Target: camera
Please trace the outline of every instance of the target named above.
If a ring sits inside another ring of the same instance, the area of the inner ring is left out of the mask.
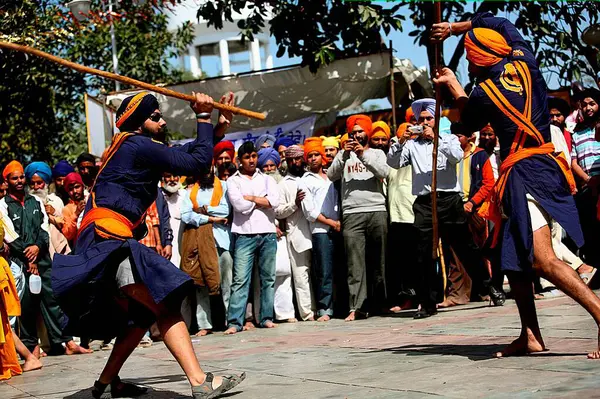
[[[418,135],[422,135],[424,130],[422,125],[416,125],[414,126],[410,126],[408,129],[408,131],[412,134]]]

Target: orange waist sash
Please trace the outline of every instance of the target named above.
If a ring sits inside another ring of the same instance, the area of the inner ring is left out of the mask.
[[[79,232],[85,230],[90,224],[95,223],[96,233],[106,239],[116,239],[123,240],[133,238],[133,231],[145,218],[145,214],[138,222],[133,223],[124,216],[115,211],[107,208],[95,207],[85,214],[80,227]]]

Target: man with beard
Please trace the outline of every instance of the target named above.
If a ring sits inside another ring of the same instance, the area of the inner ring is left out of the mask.
[[[564,100],[560,98],[556,97],[548,97],[548,107],[550,115],[551,120],[550,121],[551,124],[559,128],[563,135],[565,140],[568,147],[569,153],[572,151],[572,138],[571,133],[567,130],[566,123],[566,119],[570,114],[570,107],[568,103]]]
[[[386,294],[385,283],[385,265],[388,222],[385,196],[383,190],[383,180],[388,177],[390,168],[386,163],[386,157],[382,150],[369,148],[368,144],[372,131],[372,121],[367,115],[353,115],[346,120],[348,139],[345,143],[343,150],[338,153],[327,172],[328,178],[333,181],[342,180],[341,188],[343,219],[342,229],[348,262],[349,314],[345,320],[352,321],[361,317],[368,317],[369,312],[381,310],[385,303]]]
[[[304,155],[309,167],[309,171],[303,175],[302,180],[313,199],[312,211],[305,215],[310,223],[312,237],[313,257],[312,266],[314,279],[313,283],[317,312],[317,321],[322,322],[329,321],[333,314],[333,277],[335,260],[336,250],[340,243],[341,223],[339,219],[338,193],[333,184],[329,179],[323,169],[327,164],[326,154],[322,145],[322,139],[305,143]]]
[[[325,154],[324,164],[331,164],[339,151],[340,147],[340,140],[341,136],[321,136],[323,149]]]
[[[390,128],[387,123],[382,121],[378,121],[373,123],[373,129],[372,134],[369,139],[369,148],[382,150],[386,155],[389,149],[390,137]]]
[[[69,195],[69,202],[64,208],[62,213],[63,223],[62,232],[69,242],[69,243],[73,248],[74,246],[78,230],[78,222],[85,208],[86,202],[83,180],[79,174],[73,171],[64,178],[64,187]]]
[[[583,122],[578,123],[574,130],[572,138],[572,169],[580,184],[580,190],[576,197],[577,206],[585,241],[582,251],[586,262],[596,267],[600,264],[600,242],[599,238],[600,224],[597,217],[598,196],[600,188],[600,113],[599,107],[600,101],[600,91],[596,89],[587,89],[578,95],[581,100],[581,113],[583,117]]]
[[[443,284],[439,269],[432,259],[432,233],[431,162],[433,146],[435,116],[435,100],[427,98],[415,101],[411,106],[419,124],[423,127],[423,133],[416,139],[393,145],[388,156],[388,164],[394,168],[400,168],[410,164],[412,168],[413,195],[417,196],[413,205],[415,220],[415,227],[419,230],[418,259],[420,277],[415,290],[421,309],[415,314],[415,318],[425,318],[437,314],[436,306],[443,298]],[[440,134],[439,139],[438,171],[437,180],[437,205],[440,236],[444,243],[451,246],[458,257],[462,261],[475,286],[474,292],[482,296],[491,294],[494,301],[498,299],[490,289],[490,276],[482,262],[481,252],[474,244],[467,224],[467,220],[457,176],[457,165],[463,158],[464,152],[456,135],[450,134]]]
[[[278,184],[283,178],[283,177],[280,173],[278,168],[281,163],[281,158],[277,151],[273,148],[261,148],[258,152],[258,158],[257,165],[260,170],[264,173],[274,178]]]
[[[112,397],[128,397],[141,395],[146,389],[119,380],[119,372],[150,326],[156,322],[165,344],[185,373],[192,388],[192,395],[195,399],[215,397],[239,384],[246,376],[218,377],[202,370],[195,355],[187,328],[181,317],[181,303],[185,293],[193,285],[191,279],[166,259],[138,242],[146,232],[145,213],[157,198],[159,181],[165,171],[188,176],[203,168],[209,168],[212,162],[213,130],[210,120],[214,102],[208,95],[192,93],[195,99],[190,105],[196,115],[197,135],[194,141],[180,147],[170,148],[152,138],[165,129],[166,123],[162,118],[158,100],[151,93],[141,92],[124,99],[117,112],[116,126],[121,130],[105,153],[105,158],[90,196],[80,228],[74,253],[68,256],[57,255],[54,260],[53,286],[69,316],[69,328],[91,338],[106,339],[117,337],[111,354],[92,391],[93,398],[100,398],[110,384]]]
[[[49,249],[48,222],[41,200],[25,192],[25,175],[22,165],[16,161],[12,161],[4,169],[3,176],[8,182],[8,194],[0,202],[0,208],[11,220],[14,228],[19,237],[9,244],[10,252],[10,259],[26,271],[25,276],[25,285],[21,299],[22,311],[19,321],[21,342],[36,356],[40,357],[40,348],[38,344],[37,321],[40,313],[46,327],[50,348],[49,354],[53,355],[90,353],[91,351],[82,348],[75,343],[70,336],[63,335],[61,324],[64,319],[64,315],[54,295],[51,285],[52,262],[50,258]],[[42,282],[42,289],[39,295],[32,295],[29,288],[29,276],[32,274],[40,275]]]
[[[218,178],[222,181],[227,181],[237,170],[237,169],[236,165],[232,162],[226,162],[224,163],[218,167]]]
[[[77,170],[81,177],[87,190],[90,190],[92,187],[99,170],[96,164],[96,158],[91,154],[87,153],[83,153],[78,156],[76,162]]]
[[[312,212],[314,206],[312,196],[301,178],[305,173],[304,151],[297,145],[292,145],[286,149],[285,153],[288,169],[287,174],[279,184],[280,196],[279,206],[275,210],[275,214],[278,219],[286,219],[285,230],[297,305],[300,317],[304,321],[314,321],[314,311],[311,291],[310,272],[312,242],[309,224],[306,216]],[[320,141],[319,137],[315,139]]]
[[[231,141],[223,140],[218,143],[214,146],[213,155],[214,164],[217,168],[223,164],[227,162],[233,162],[235,152],[234,145]]]
[[[565,158],[555,152],[554,146],[550,141],[550,119],[547,107],[547,87],[532,49],[512,23],[505,18],[495,17],[489,13],[477,13],[471,21],[435,24],[432,28],[432,40],[441,42],[453,34],[465,34],[464,41],[470,72],[477,77],[478,84],[468,97],[450,68],[443,68],[435,82],[448,88],[455,99],[454,103],[461,112],[461,121],[477,131],[489,123],[498,135],[502,160],[498,182],[479,213],[495,223],[495,231],[502,231],[501,254],[501,267],[509,276],[511,291],[516,301],[521,321],[521,335],[496,356],[501,357],[545,351],[545,346],[538,323],[532,288],[532,277],[537,274],[547,279],[582,305],[600,326],[600,300],[581,280],[577,273],[557,258],[552,248],[550,226],[557,221],[578,246],[583,243],[583,236],[577,219],[577,211],[572,195],[576,188]],[[600,346],[587,356],[593,359],[600,359]]]
[[[181,220],[181,208],[185,197],[187,193],[182,187],[180,180],[180,176],[175,175],[169,172],[163,172],[161,191],[166,203],[168,207],[169,219],[169,225],[172,232],[171,253],[170,261],[176,266],[180,267],[181,258],[180,251],[180,241],[182,232],[183,232]]]
[[[224,334],[234,334],[241,331],[247,304],[252,271],[257,258],[260,281],[260,307],[259,326],[265,328],[273,328],[274,290],[277,245],[274,208],[279,205],[279,192],[276,181],[257,169],[257,150],[252,142],[245,142],[238,150],[238,158],[240,162],[240,169],[226,181],[228,197],[233,209],[233,221],[231,230],[235,237],[233,277],[228,314],[228,328]]]
[[[50,193],[54,192],[58,197],[60,197],[64,204],[67,204],[69,201],[69,196],[64,187],[64,180],[67,175],[76,171],[66,160],[61,160],[55,164],[55,165],[52,169],[53,187],[50,187]]]

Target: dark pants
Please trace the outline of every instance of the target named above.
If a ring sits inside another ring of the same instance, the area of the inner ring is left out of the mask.
[[[318,317],[326,315],[333,316],[333,275],[335,251],[334,246],[333,233],[317,233],[312,235],[312,266],[311,264],[313,286],[315,293],[317,312]]]
[[[467,224],[467,219],[463,207],[463,201],[458,193],[439,192],[437,201],[439,234],[442,240],[447,244],[451,246],[472,279],[474,292],[484,295],[489,293],[490,278],[489,273],[484,263],[480,249],[474,243],[473,238]],[[431,196],[418,196],[413,205],[415,217],[415,226],[418,230],[418,261],[420,274],[417,284],[417,296],[420,304],[426,309],[435,309],[436,304],[443,300],[443,284],[440,267],[432,260],[432,242],[433,238],[432,217]]]
[[[391,223],[388,238],[388,260],[386,266],[386,281],[388,297],[390,306],[398,305],[403,299],[412,298],[415,294],[418,268],[417,259],[418,231],[412,223]]]
[[[72,337],[63,335],[61,326],[65,318],[64,314],[57,301],[53,293],[51,285],[51,267],[40,267],[39,272],[42,282],[42,288],[40,294],[35,295],[30,293],[29,284],[29,273],[26,274],[25,283],[21,305],[22,311],[19,321],[20,332],[19,336],[24,345],[32,352],[38,344],[37,321],[40,312],[48,334],[48,338],[51,348],[49,354],[64,354],[64,349],[62,344],[71,340]]]
[[[600,223],[597,219],[596,213],[598,197],[593,195],[590,189],[584,189],[575,198],[582,230],[585,242],[581,249],[581,253],[584,261],[588,264],[596,267],[600,267]]]
[[[367,212],[361,213],[344,215],[343,222],[343,230],[344,242],[347,255],[348,271],[349,306],[351,311],[360,311],[364,313],[380,310],[385,304],[386,293],[385,286],[385,259],[387,239],[387,212]]]

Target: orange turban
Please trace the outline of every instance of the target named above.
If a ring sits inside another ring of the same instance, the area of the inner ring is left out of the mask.
[[[465,40],[466,58],[475,65],[483,67],[489,67],[495,65],[510,54],[512,49],[501,34],[491,29],[483,28],[476,28],[466,33]]]
[[[345,144],[349,139],[348,133],[346,133],[341,137],[340,142],[340,148],[343,149]]]
[[[7,179],[9,175],[15,172],[19,172],[24,175],[24,169],[22,165],[22,164],[15,160],[14,160],[7,164],[2,173],[2,175],[5,181]]]
[[[378,121],[373,123],[372,128],[372,134],[370,138],[380,137],[384,137],[389,140],[390,138],[390,128],[387,123],[386,123],[382,121]]]
[[[325,155],[324,149],[322,145],[322,139],[319,137],[312,137],[305,140],[304,145],[304,156],[306,163],[308,158],[309,153],[314,152],[319,152],[322,158],[323,167],[327,164],[327,159]]]
[[[359,125],[365,132],[370,139],[372,132],[372,123],[371,119],[367,116],[362,114],[357,115],[353,115],[349,117],[346,122],[347,131],[348,133],[352,131],[355,125]]]
[[[414,117],[414,113],[411,106],[406,110],[405,117],[405,122],[410,123],[412,118]]]
[[[404,123],[402,123],[398,128],[396,132],[396,137],[401,138],[405,133],[409,126],[411,126],[411,124],[406,122]]]

